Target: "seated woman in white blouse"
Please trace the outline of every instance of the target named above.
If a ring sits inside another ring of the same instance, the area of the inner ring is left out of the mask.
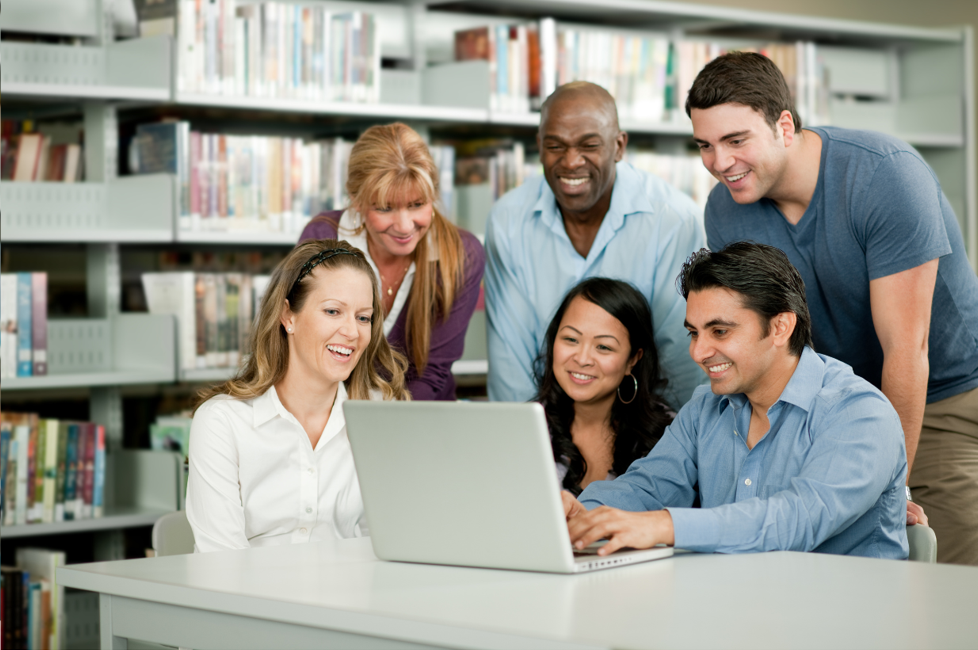
[[[275,269],[260,307],[247,360],[237,376],[202,393],[191,427],[187,513],[194,534],[196,551],[203,552],[361,536],[367,534],[361,497],[341,405],[347,399],[410,399],[404,387],[405,358],[390,348],[383,333],[382,311],[376,278],[362,252],[341,240],[309,240],[297,246]]]

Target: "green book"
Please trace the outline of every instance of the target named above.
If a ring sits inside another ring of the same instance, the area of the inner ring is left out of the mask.
[[[59,434],[60,428],[58,419],[44,419],[42,423],[42,430],[46,438],[46,451],[44,469],[44,478],[43,523],[50,523],[54,521],[54,512],[55,508],[59,444]]]
[[[55,494],[54,519],[57,522],[64,521],[65,503],[65,481],[67,470],[67,446],[69,431],[69,422],[61,421],[58,427],[58,443],[56,473]]]
[[[31,522],[38,523],[43,521],[46,459],[47,439],[45,424],[46,420],[38,420],[36,425],[37,431],[35,451],[36,455],[34,469],[35,469],[34,476],[30,478],[35,482],[34,495],[34,507],[30,518]]]

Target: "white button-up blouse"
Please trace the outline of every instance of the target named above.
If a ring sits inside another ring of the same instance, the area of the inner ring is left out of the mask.
[[[330,417],[315,450],[299,421],[283,407],[274,386],[258,398],[239,400],[218,394],[200,406],[193,419],[190,436],[187,515],[194,534],[196,552],[204,552],[362,536],[367,534],[361,496],[341,404],[348,398],[344,385],[340,382]]]

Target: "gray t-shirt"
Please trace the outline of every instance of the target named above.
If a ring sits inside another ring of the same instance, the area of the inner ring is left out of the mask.
[[[805,280],[807,299],[812,318],[815,349],[849,364],[857,375],[880,387],[883,355],[872,320],[868,282],[912,268],[940,257],[930,323],[928,404],[978,387],[978,277],[969,265],[959,223],[933,171],[913,148],[896,138],[874,132],[824,127],[809,129],[822,137],[822,147],[818,181],[811,203],[797,225],[790,224],[772,201],[766,198],[749,205],[737,205],[722,184],[713,189],[704,214],[708,244],[713,251],[735,241],[750,240],[775,246],[784,251]]]

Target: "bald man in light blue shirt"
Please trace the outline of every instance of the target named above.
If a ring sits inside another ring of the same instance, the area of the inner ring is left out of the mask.
[[[545,174],[506,194],[491,211],[486,233],[487,268],[485,278],[489,363],[489,399],[500,401],[527,401],[535,395],[534,362],[541,349],[545,330],[566,291],[586,277],[603,276],[626,281],[636,286],[650,302],[660,366],[668,382],[663,395],[674,409],[683,406],[703,377],[687,353],[686,331],[683,326],[685,304],[675,289],[675,279],[687,255],[705,245],[701,211],[690,198],[658,178],[621,161],[628,135],[619,130],[614,101],[603,88],[583,81],[561,86],[544,104],[538,138]]]

